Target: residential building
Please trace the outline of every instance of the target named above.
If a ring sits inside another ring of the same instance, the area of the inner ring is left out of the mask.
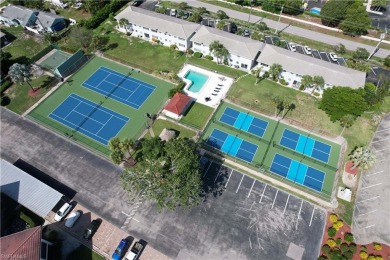
[[[132,6],[129,6],[118,14],[115,18],[119,24],[117,29],[121,31],[130,33],[134,36],[141,38],[148,41],[158,42],[166,46],[176,45],[180,51],[185,51],[191,47],[190,39],[200,25],[198,24],[189,22],[184,20],[158,13]],[[125,19],[128,21],[128,25],[121,26],[120,20]]]
[[[10,5],[6,7],[5,7],[3,11],[0,13],[0,21],[5,24],[9,26],[32,26],[35,24],[39,11],[30,9],[22,6],[18,6]]]
[[[282,76],[289,86],[299,87],[303,75],[318,76],[322,76],[325,82],[325,87],[336,86],[346,86],[357,89],[364,86],[366,77],[366,73],[328,62],[305,55],[287,50],[282,48],[266,44],[257,60],[259,66],[261,66],[261,74],[268,70],[272,64],[280,64],[283,69]]]
[[[66,19],[63,17],[59,16],[55,14],[44,12],[39,12],[38,16],[37,17],[36,25],[38,26],[40,31],[49,32],[53,33],[54,32],[60,31],[66,27],[68,23]]]
[[[183,114],[184,114],[191,104],[191,97],[181,93],[176,93],[165,107],[163,111],[164,114],[169,117],[176,119],[180,119]]]
[[[248,38],[233,34],[217,29],[205,26],[201,26],[196,32],[194,36],[191,38],[192,46],[193,51],[202,53],[204,55],[211,55],[214,59],[214,61],[217,61],[217,57],[211,52],[209,47],[212,42],[218,41],[228,50],[229,54],[227,58],[227,65],[249,72],[257,64],[256,60],[259,54],[263,49],[265,45],[264,43]]]

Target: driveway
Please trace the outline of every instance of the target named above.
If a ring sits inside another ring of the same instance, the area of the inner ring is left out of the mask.
[[[267,24],[268,28],[282,30],[287,33],[309,39],[314,40],[328,44],[334,46],[339,44],[343,44],[348,50],[355,51],[358,47],[367,49],[371,53],[375,48],[375,47],[350,40],[344,39],[313,31],[289,25],[281,22],[278,26],[276,21],[260,17],[252,14],[250,18],[250,22],[254,23],[259,21],[260,19]],[[249,14],[233,10],[194,0],[185,1],[189,4],[188,5],[195,7],[204,7],[208,10],[215,13],[219,10],[224,10],[229,17],[241,20],[248,21]],[[384,58],[390,55],[390,50],[380,49],[373,55],[382,58]],[[182,2],[182,0],[172,0],[175,2]]]
[[[390,244],[390,205],[389,201],[390,195],[390,181],[389,177],[390,169],[390,113],[382,121],[378,128],[370,145],[370,147],[376,157],[376,161],[374,165],[370,170],[363,172],[359,182],[353,218],[352,231],[356,238],[356,242],[360,244],[366,244],[376,242]]]

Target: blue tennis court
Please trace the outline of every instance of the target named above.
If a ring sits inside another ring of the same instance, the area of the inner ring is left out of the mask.
[[[109,140],[117,135],[117,134],[128,121],[128,118],[115,112],[74,94],[71,94],[68,98],[63,101],[57,108],[53,110],[49,117],[63,124],[68,127],[89,137],[107,146]]]
[[[226,106],[224,113],[221,115],[220,120],[222,122],[232,126],[240,130],[246,131],[259,137],[263,137],[265,131],[269,123],[265,121],[251,115],[247,113],[244,113]]]
[[[82,85],[87,88],[92,90],[130,106],[136,109],[140,108],[152,93],[154,91],[155,87],[147,83],[143,82],[128,75],[125,75],[104,67],[100,67],[97,71],[88,78]]]
[[[310,137],[297,133],[288,129],[284,129],[282,137],[280,141],[280,145],[296,151],[303,154],[311,157],[326,163],[328,163],[329,158],[331,150],[331,146],[320,141],[314,139]]]
[[[323,182],[325,177],[325,173],[316,169],[294,160],[279,154],[275,154],[273,161],[271,165],[270,170],[272,172],[288,179],[289,180],[320,192],[322,191]]]
[[[211,134],[206,143],[216,148],[223,152],[248,162],[252,162],[253,158],[257,151],[258,146],[252,143],[246,141],[233,135],[224,132],[217,129],[214,129]]]

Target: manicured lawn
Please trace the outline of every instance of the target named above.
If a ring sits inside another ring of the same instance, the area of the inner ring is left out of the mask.
[[[81,245],[69,254],[66,258],[67,260],[76,259],[80,259],[99,260],[104,260],[105,258],[94,251],[90,249],[83,245]]]
[[[343,129],[338,122],[331,122],[327,114],[318,108],[318,100],[310,95],[297,91],[293,89],[281,86],[269,80],[264,80],[255,85],[255,76],[249,75],[234,83],[229,91],[228,96],[234,97],[233,101],[236,103],[251,109],[270,115],[274,115],[276,107],[272,101],[272,97],[279,96],[296,105],[296,109],[288,113],[287,117],[297,120],[315,128],[316,131],[321,130],[334,135],[339,135]],[[356,145],[367,145],[373,136],[374,128],[371,124],[369,117],[364,115],[357,119],[354,125],[344,131],[343,136],[348,142],[348,148],[347,152],[350,152]],[[366,131],[361,131],[362,128]]]
[[[29,96],[30,86],[26,83],[21,85],[17,84],[13,84],[5,93],[10,99],[10,103],[7,106],[7,108],[19,114],[21,114],[42,98],[51,88],[55,82],[52,81],[56,79],[54,79],[46,75],[32,80],[30,83],[34,88],[39,88],[33,96]]]
[[[202,129],[205,125],[213,110],[212,108],[199,103],[194,102],[191,106],[187,111],[187,112],[182,118],[180,121],[181,122],[197,128]]]
[[[42,50],[50,44],[44,40],[44,38],[24,33],[23,27],[14,27],[4,28],[3,26],[2,30],[9,34],[13,35],[16,39],[14,40],[8,45],[1,50],[8,52],[12,55],[11,59],[16,62],[21,63],[27,63],[29,59],[33,57]]]
[[[155,136],[159,136],[163,129],[166,128],[170,130],[175,130],[177,137],[182,138],[193,138],[191,137],[195,136],[195,132],[194,132],[176,124],[170,121],[161,119],[157,119],[159,120],[156,120],[152,127],[152,128],[154,132]],[[150,135],[146,135],[145,138],[148,138],[149,136]]]
[[[217,64],[216,62],[205,59],[196,58],[194,57],[190,57],[187,62],[196,66],[202,67],[211,71],[215,71],[217,72],[233,78],[237,78],[246,74],[248,74],[246,72],[236,69],[223,65]]]
[[[63,9],[60,8],[56,9],[57,14],[64,17],[73,19],[77,21],[78,22],[83,19],[87,19],[90,18],[91,14],[85,11],[83,8],[77,9],[70,7],[69,8]]]

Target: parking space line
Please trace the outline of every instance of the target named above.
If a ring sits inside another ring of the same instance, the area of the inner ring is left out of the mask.
[[[378,184],[374,184],[366,187],[362,187],[361,190],[373,187],[383,184],[381,183],[376,183]]]
[[[371,225],[364,227],[365,229],[370,228],[375,226],[375,224],[374,224],[372,225]]]
[[[215,179],[214,182],[215,183],[217,179],[218,178],[222,168],[222,164]]]
[[[383,171],[384,170],[380,171],[370,174],[365,174],[366,177],[378,174],[379,173],[385,172]]]
[[[126,212],[121,211],[121,213],[129,217],[131,215],[124,213]]]
[[[227,186],[233,171],[233,169],[231,169],[231,171],[229,175],[228,179],[225,185],[225,189]]]
[[[277,188],[277,191],[272,205],[271,209],[273,209],[275,203],[278,193],[279,190]]]
[[[287,207],[290,196],[290,194],[288,194],[288,197],[284,208],[283,215],[284,215]]]
[[[203,177],[206,175],[210,167],[213,162],[210,162],[210,163],[206,171],[203,175]]]
[[[356,202],[356,204],[359,203],[371,200],[375,199],[380,198],[380,196],[377,196],[367,199]]]
[[[389,130],[390,128],[387,128],[377,131],[377,133]]]
[[[301,211],[303,203],[303,200],[301,200],[300,210],[299,208],[299,210],[297,219],[295,227],[297,231],[297,228],[299,221]]]
[[[360,214],[356,217],[364,216],[362,215],[367,215],[371,213],[373,213],[377,211],[377,209],[373,210],[362,214]]]
[[[259,201],[260,204],[261,202],[263,197],[267,186],[267,184],[266,184],[263,191],[261,195],[261,197]]]
[[[240,186],[245,175],[243,174],[242,173],[242,177],[240,182],[237,188],[236,193],[238,192]]]
[[[315,210],[315,206],[313,204],[313,209],[310,221],[309,226],[311,226],[314,214]]]
[[[248,199],[250,195],[254,185],[256,181],[254,178],[253,183],[249,192],[247,196]]]
[[[390,137],[386,137],[388,138],[381,139],[374,141],[371,142],[371,145],[373,143],[380,142],[381,141],[390,139]]]

